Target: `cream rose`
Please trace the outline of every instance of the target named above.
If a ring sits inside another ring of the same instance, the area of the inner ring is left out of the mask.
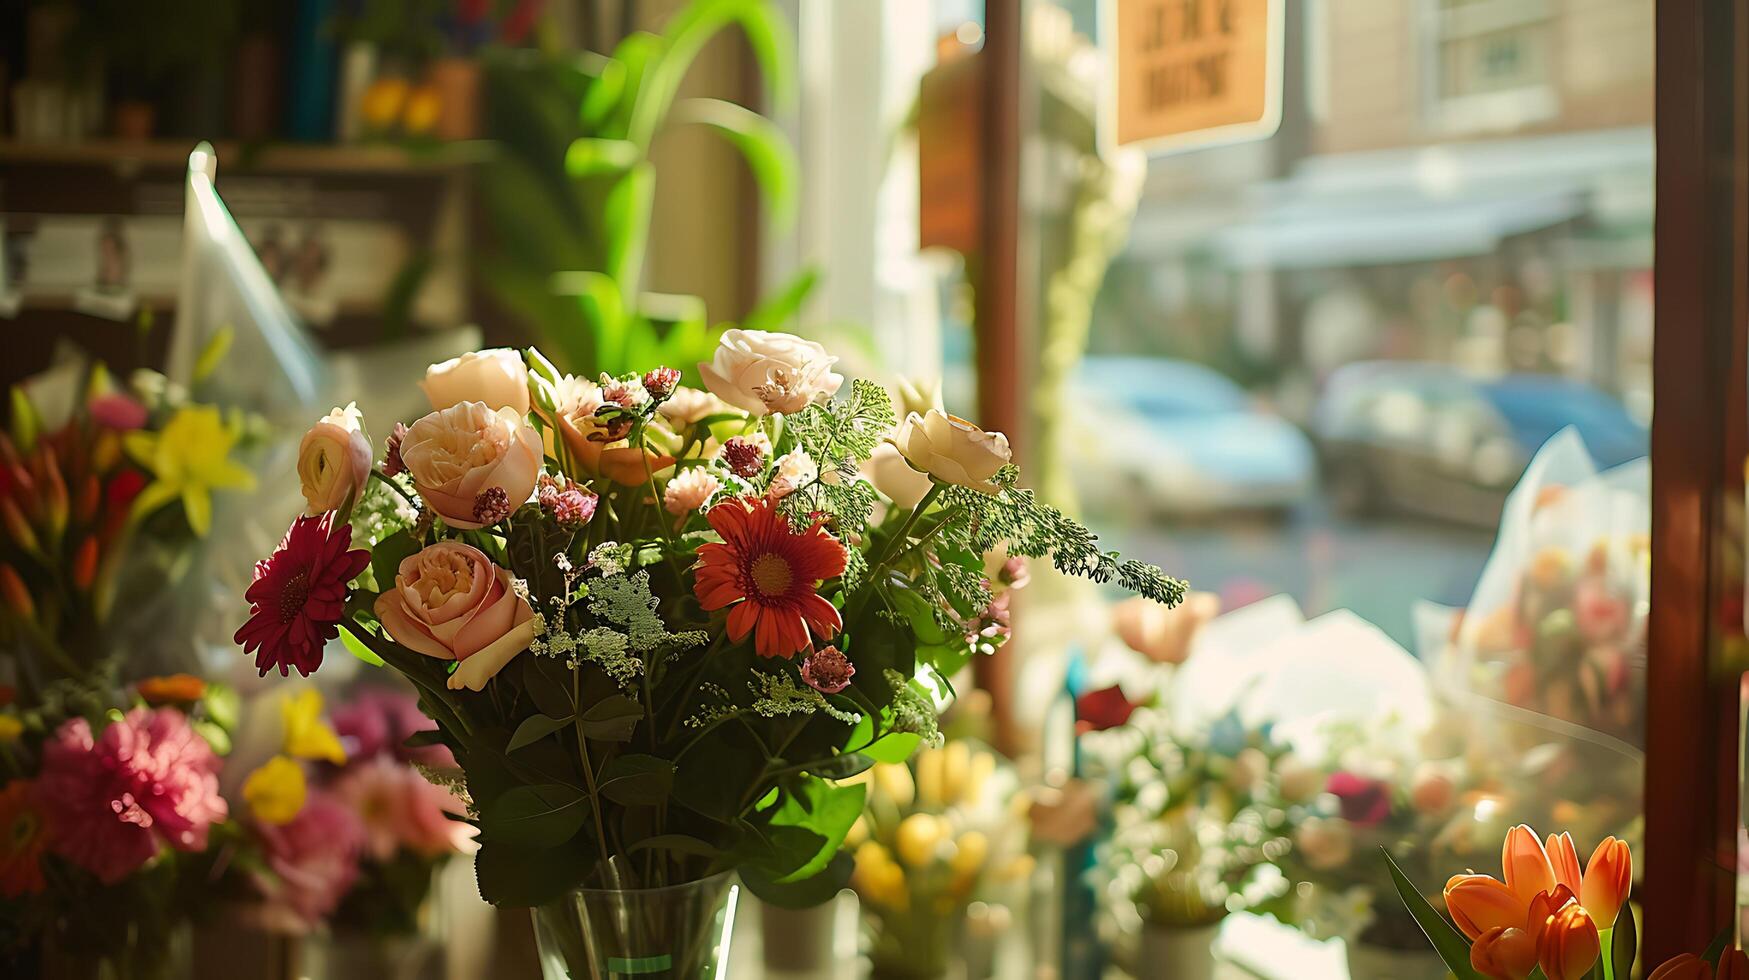
[[[475,518],[477,513],[486,513],[506,504],[511,510],[526,502],[532,494],[543,460],[541,441],[534,429],[512,408],[492,409],[479,401],[465,401],[422,417],[409,428],[401,444],[400,457],[421,498],[451,527],[474,530],[488,523]],[[492,490],[502,490],[505,499],[496,502]]]
[[[708,389],[729,404],[756,415],[797,413],[820,395],[832,396],[842,384],[843,378],[829,369],[838,359],[828,354],[822,345],[789,334],[754,330],[731,329],[725,332],[711,362],[698,365]]]
[[[297,470],[310,517],[336,510],[345,505],[349,497],[355,501],[363,492],[372,467],[374,450],[363,428],[362,414],[353,402],[343,408],[336,408],[319,420],[305,434],[300,444]]]
[[[863,473],[875,487],[898,506],[908,510],[916,507],[933,484],[930,476],[913,468],[894,445],[882,442],[863,465]]]
[[[990,481],[997,472],[1011,461],[1011,452],[1005,434],[981,431],[975,424],[932,408],[926,415],[910,414],[900,426],[891,439],[910,466],[942,481],[993,493],[999,488]]]
[[[529,603],[515,592],[511,572],[492,563],[482,551],[458,541],[440,541],[401,561],[392,587],[379,596],[373,609],[396,643],[425,655],[459,662],[447,681],[450,688],[478,691],[514,657],[528,647],[536,635],[537,623]]]
[[[734,411],[733,407],[709,392],[681,385],[657,409],[661,416],[677,426],[684,427],[695,424],[710,416]]]
[[[530,407],[529,381],[526,366],[519,352],[504,347],[468,353],[430,366],[421,385],[434,410],[443,410],[465,401],[482,402],[492,409],[509,408],[519,415],[526,415]]]

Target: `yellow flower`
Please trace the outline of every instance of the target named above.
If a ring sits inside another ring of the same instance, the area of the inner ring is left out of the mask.
[[[346,755],[337,735],[322,716],[323,700],[320,692],[313,688],[306,688],[281,700],[281,711],[284,727],[283,752],[295,758],[329,761],[337,765],[346,763]]]
[[[254,817],[265,824],[282,825],[294,820],[305,804],[307,788],[303,769],[298,763],[284,755],[277,755],[248,775],[243,786],[243,795]]]
[[[131,516],[136,520],[180,498],[191,529],[201,537],[210,529],[212,512],[211,492],[224,489],[249,490],[255,486],[252,472],[228,458],[240,435],[239,426],[227,424],[215,406],[193,405],[180,408],[159,432],[137,431],[126,434],[124,446],[128,454],[156,478],[135,498]]]
[[[898,827],[896,837],[896,849],[901,860],[911,868],[920,868],[934,860],[937,849],[943,838],[943,827],[936,817],[927,813],[914,813],[903,820]]]
[[[10,743],[17,740],[22,734],[24,726],[22,722],[16,715],[9,713],[0,713],[0,744]]]

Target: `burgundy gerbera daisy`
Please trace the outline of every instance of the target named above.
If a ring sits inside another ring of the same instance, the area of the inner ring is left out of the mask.
[[[256,665],[263,676],[276,665],[284,677],[292,666],[306,677],[321,664],[324,644],[337,635],[348,592],[348,584],[370,561],[370,552],[363,549],[349,549],[351,534],[350,524],[334,525],[332,512],[317,516],[296,518],[275,553],[255,565],[254,580],[244,596],[251,604],[251,617],[233,637],[249,653],[256,653]]]
[[[754,631],[756,652],[761,656],[789,658],[811,646],[810,632],[819,639],[830,639],[842,626],[839,610],[815,592],[819,581],[843,574],[847,558],[844,547],[817,523],[804,533],[796,533],[771,498],[737,498],[717,504],[705,515],[723,542],[701,545],[694,589],[704,610],[711,611],[739,603],[727,619],[728,634],[738,642]]]

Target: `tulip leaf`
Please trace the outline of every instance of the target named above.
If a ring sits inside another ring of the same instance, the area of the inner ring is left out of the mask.
[[[1484,980],[1473,968],[1470,963],[1468,942],[1443,916],[1439,914],[1409,880],[1386,849],[1381,848],[1400,898],[1447,967],[1458,980]]]
[[[1624,904],[1613,928],[1608,948],[1612,977],[1627,980],[1631,977],[1633,964],[1637,950],[1636,924],[1631,906]]]
[[[504,749],[507,754],[539,740],[571,724],[574,719],[570,716],[559,718],[544,714],[534,714],[523,721],[517,728]]]
[[[1706,962],[1716,967],[1720,961],[1730,941],[1731,930],[1728,926],[1725,930],[1721,931],[1709,945],[1701,957]]]

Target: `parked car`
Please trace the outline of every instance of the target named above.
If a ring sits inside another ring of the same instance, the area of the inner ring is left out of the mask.
[[[1414,362],[1365,362],[1344,366],[1331,375],[1313,412],[1310,428],[1317,442],[1326,490],[1336,511],[1355,518],[1389,510],[1411,511],[1485,526],[1496,524],[1507,493],[1515,486],[1532,456],[1551,437],[1569,425],[1576,428],[1600,468],[1607,468],[1647,454],[1648,433],[1615,398],[1588,384],[1557,376],[1530,374],[1477,377],[1446,365]]]
[[[1077,397],[1094,403],[1083,417],[1099,420],[1099,437],[1075,440],[1069,450],[1079,493],[1093,511],[1138,510],[1146,514],[1209,515],[1239,511],[1283,514],[1310,495],[1316,484],[1316,459],[1309,440],[1296,426],[1258,407],[1244,390],[1218,372],[1191,362],[1155,358],[1091,357],[1084,360],[1076,382]]]

